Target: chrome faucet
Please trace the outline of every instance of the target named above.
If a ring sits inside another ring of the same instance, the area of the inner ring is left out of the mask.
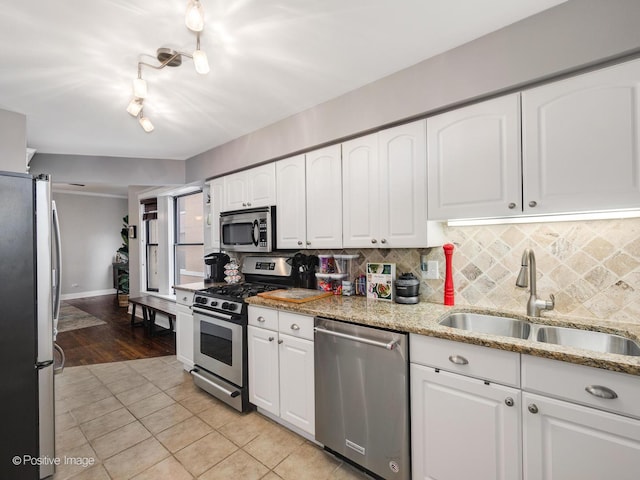
[[[527,303],[527,315],[536,317],[540,316],[540,310],[553,310],[555,303],[555,297],[551,293],[549,301],[542,300],[537,298],[536,285],[536,265],[535,256],[533,250],[526,248],[522,256],[521,267],[516,283],[516,287],[525,288],[529,287],[530,291],[530,296]]]

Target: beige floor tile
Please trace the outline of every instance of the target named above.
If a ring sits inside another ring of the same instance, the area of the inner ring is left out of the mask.
[[[71,476],[72,480],[111,480],[103,465],[101,464],[92,466],[84,467],[80,472]],[[57,474],[53,480],[59,480]]]
[[[121,363],[125,364],[129,366],[138,372],[142,374],[147,373],[162,367],[167,364],[159,357],[152,357],[154,358],[149,358],[127,361]]]
[[[146,377],[151,381],[159,388],[162,390],[167,390],[176,386],[180,385],[186,381],[193,382],[190,376],[185,378],[186,372],[173,372],[166,375]]]
[[[132,373],[124,377],[108,383],[105,383],[106,387],[115,395],[132,389],[147,383],[147,379],[143,376],[137,373],[132,371]]]
[[[298,480],[302,478],[306,480],[315,480],[326,479],[330,477],[340,464],[340,462],[330,455],[319,448],[308,443],[304,443],[277,466],[274,470],[277,474],[285,480]]]
[[[270,423],[261,415],[256,412],[252,412],[241,416],[235,420],[226,424],[218,429],[219,432],[239,446],[244,446],[259,435]]]
[[[117,362],[113,363],[100,365],[101,368],[96,369],[93,366],[89,367],[94,375],[104,384],[108,384],[119,381],[128,377],[137,375],[136,371],[121,362]]]
[[[140,420],[151,433],[156,434],[185,420],[193,415],[193,414],[179,404],[175,403],[141,419]]]
[[[107,434],[117,429],[135,421],[137,419],[124,407],[101,416],[88,422],[81,424],[80,427],[87,439],[91,440]]]
[[[62,388],[56,380],[55,389],[56,399],[68,398],[72,399],[88,392],[104,386],[102,382],[95,376],[91,375],[80,381],[67,385]]]
[[[156,435],[156,438],[168,449],[172,452],[176,452],[180,450],[208,434],[212,431],[211,427],[200,419],[194,416],[167,429]]]
[[[196,392],[201,392],[202,390],[198,387],[197,387],[193,381],[185,381],[169,389],[164,391],[175,400],[179,401],[187,397]]]
[[[104,462],[104,466],[113,480],[115,480],[131,478],[163,460],[171,454],[154,438],[150,438],[116,455]]]
[[[272,471],[271,471],[261,480],[283,480],[282,478]]]
[[[211,433],[181,450],[175,454],[176,459],[181,462],[191,474],[197,476],[203,473],[236,451],[238,447],[217,432],[213,431]]]
[[[268,467],[272,469],[305,442],[305,439],[283,427],[270,422],[262,431],[259,435],[243,447],[244,450]]]
[[[217,429],[241,417],[243,414],[221,402],[217,401],[212,403],[208,408],[198,413],[198,416],[211,426]]]
[[[194,477],[173,457],[169,457],[132,478],[134,480],[190,480]]]
[[[77,408],[71,410],[71,413],[78,423],[82,424],[108,413],[120,409],[123,405],[118,400],[118,399],[109,394],[109,396],[103,399],[87,405]]]
[[[63,412],[63,413],[56,415],[55,420],[55,424],[56,432],[62,432],[78,425],[74,417],[67,411]]]
[[[200,480],[226,480],[231,479],[254,480],[258,480],[264,476],[270,470],[241,449],[234,453],[216,465],[199,477]]]
[[[112,397],[112,394],[104,385],[100,384],[92,388],[88,388],[72,395],[65,397],[64,400],[67,404],[68,408],[72,410],[86,406],[107,398]]]
[[[98,456],[103,460],[107,459],[147,439],[151,436],[150,432],[140,423],[136,421],[95,439],[90,442]]]
[[[211,395],[201,390],[199,390],[186,397],[178,402],[193,413],[197,414],[210,407],[220,402],[217,399]]]
[[[161,390],[150,382],[148,382],[139,386],[118,394],[116,396],[122,403],[127,406],[149,397],[161,392]]]
[[[131,413],[135,415],[138,418],[142,418],[171,404],[175,403],[173,399],[164,393],[161,392],[127,406]]]
[[[359,470],[352,466],[344,462],[339,466],[339,468],[334,471],[330,477],[331,480],[371,480],[372,477]]]
[[[60,432],[56,432],[56,438],[55,440],[56,448],[64,451],[69,450],[87,443],[87,440],[79,427],[78,426],[72,428],[65,431]]]
[[[70,463],[72,462],[64,462],[63,459],[66,458],[80,459],[87,462],[93,460],[92,464],[97,466],[100,462],[96,454],[89,444],[86,443],[82,445],[63,452],[63,449],[56,449],[56,456],[61,458],[61,464],[56,467],[56,472],[54,476],[54,480],[65,480],[86,471],[88,467],[83,466],[81,462]]]
[[[95,376],[93,375],[87,366],[78,366],[76,367],[67,367],[59,374],[55,378],[55,385],[56,389],[60,388],[64,389],[78,382],[82,382]]]

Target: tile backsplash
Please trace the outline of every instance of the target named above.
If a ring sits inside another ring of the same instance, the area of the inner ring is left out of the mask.
[[[556,313],[619,322],[640,323],[640,218],[614,220],[500,225],[464,227],[445,227],[445,239],[455,245],[453,262],[455,305],[468,305],[512,310],[525,312],[528,291],[515,286],[523,251],[527,248],[534,249],[537,265],[537,297],[547,300],[550,294],[556,295]],[[361,254],[356,262],[357,273],[364,273],[366,262],[395,262],[397,273],[412,272],[421,279],[420,256],[425,253],[429,259],[439,262],[440,278],[436,280],[422,280],[420,293],[423,301],[442,303],[445,264],[442,247],[427,249],[376,249],[317,251],[312,253],[336,253]]]

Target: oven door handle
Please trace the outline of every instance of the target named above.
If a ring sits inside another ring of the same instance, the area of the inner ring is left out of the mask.
[[[254,246],[258,246],[259,240],[259,225],[258,220],[254,220],[252,227],[252,241]]]
[[[217,318],[230,321],[234,319],[234,316],[232,315],[227,314],[218,312],[214,312],[199,308],[194,305],[192,307],[192,312],[197,313],[208,317]]]
[[[197,373],[199,371],[194,368],[190,372],[193,376],[197,377],[211,386],[214,387],[232,398],[234,398],[240,395],[240,391],[236,390],[235,391],[231,391],[217,384],[210,381],[201,375]]]

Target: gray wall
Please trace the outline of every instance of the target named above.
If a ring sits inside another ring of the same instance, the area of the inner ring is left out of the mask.
[[[333,142],[396,122],[413,118],[451,106],[512,89],[594,64],[640,51],[640,0],[572,0],[558,6],[346,94],[189,159],[186,166],[186,182],[190,182],[215,176],[324,144]]]
[[[62,295],[66,298],[114,293],[112,278],[112,262],[118,249],[122,244],[120,233],[123,217],[127,214],[128,202],[126,198],[118,198],[99,196],[83,195],[54,192],[52,196],[58,210],[61,231],[62,247]]]
[[[36,153],[30,163],[31,173],[44,173],[51,174],[54,182],[59,183],[96,183],[120,186],[139,185],[157,186],[170,185],[181,185],[185,183],[185,161],[177,160],[134,158],[94,156],[51,154]]]
[[[22,114],[0,109],[0,171],[6,171],[26,173],[26,116]]]

